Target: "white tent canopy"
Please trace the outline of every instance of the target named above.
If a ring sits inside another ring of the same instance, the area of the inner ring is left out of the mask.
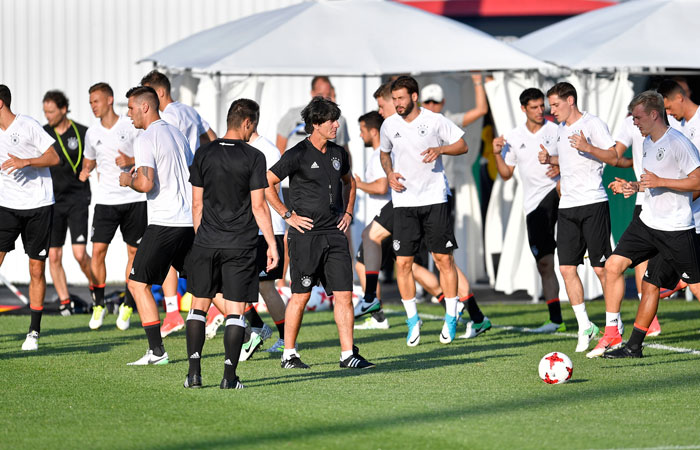
[[[554,24],[527,35],[515,42],[514,46],[542,60],[573,69],[609,70],[620,69],[640,69],[653,67],[700,68],[700,36],[696,29],[700,11],[700,3],[696,0],[636,0],[588,12]]]
[[[171,68],[192,69],[196,72],[219,73],[226,75],[313,75],[321,73],[332,76],[345,75],[366,76],[401,73],[458,72],[472,70],[535,69],[546,65],[542,62],[482,32],[453,20],[394,2],[371,0],[339,0],[306,2],[275,10],[252,15],[196,34],[173,44],[143,59]]]

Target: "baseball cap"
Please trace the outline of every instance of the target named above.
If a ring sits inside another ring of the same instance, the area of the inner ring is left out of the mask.
[[[437,84],[430,84],[426,86],[421,90],[420,100],[424,103],[428,101],[434,101],[438,103],[442,102],[444,98],[443,89]]]

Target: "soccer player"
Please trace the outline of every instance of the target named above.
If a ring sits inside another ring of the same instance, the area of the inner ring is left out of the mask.
[[[310,367],[302,362],[295,348],[296,341],[304,311],[314,285],[320,280],[327,292],[333,292],[335,298],[334,315],[339,334],[341,349],[340,368],[370,368],[375,366],[361,356],[358,349],[353,344],[352,261],[345,232],[350,225],[355,199],[355,183],[350,170],[348,151],[331,141],[337,134],[340,110],[335,103],[322,97],[316,97],[301,111],[306,133],[311,135],[283,154],[281,159],[267,173],[269,186],[266,191],[266,196],[273,209],[284,218],[289,227],[288,238],[292,296],[285,311],[285,345],[281,362],[283,368],[305,369]],[[289,197],[290,209],[286,207],[277,194],[275,186],[288,176],[290,180]],[[348,203],[344,204],[344,190],[347,190]]]
[[[121,117],[114,112],[114,96],[112,88],[106,83],[100,81],[89,88],[89,98],[91,109],[99,122],[88,129],[86,134],[84,162],[80,176],[80,180],[87,180],[92,170],[97,169],[98,178],[92,228],[93,255],[91,269],[95,279],[93,287],[93,313],[88,325],[93,330],[101,327],[107,311],[104,298],[106,277],[106,267],[105,260],[108,249],[116,231],[119,227],[127,249],[127,261],[124,280],[128,280],[137,248],[147,227],[147,212],[146,195],[120,186],[119,177],[122,172],[127,172],[134,166],[134,156],[133,143],[139,132],[128,117]],[[128,286],[125,290],[125,300],[120,306],[116,325],[121,330],[128,330],[135,303]]]
[[[207,122],[203,120],[196,110],[190,106],[172,100],[170,80],[162,73],[154,69],[143,77],[140,84],[154,89],[158,95],[160,115],[163,120],[179,129],[188,141],[190,149],[193,155],[201,145],[216,139],[216,135]],[[171,268],[162,286],[166,311],[161,330],[162,338],[183,328],[185,324],[178,307],[177,294],[178,279],[175,270]]]
[[[584,352],[599,331],[598,327],[589,320],[583,297],[583,287],[577,271],[577,266],[582,263],[587,249],[591,266],[605,289],[605,262],[612,252],[610,241],[610,217],[607,195],[601,180],[604,164],[616,165],[620,156],[606,124],[596,116],[578,110],[576,89],[568,82],[560,82],[550,88],[547,94],[552,113],[559,123],[556,139],[556,149],[552,154],[542,145],[538,156],[540,163],[559,165],[561,174],[561,196],[559,204],[557,242],[560,269],[568,296],[578,323],[578,340],[575,352]],[[622,326],[618,317],[618,325]]]
[[[52,90],[45,93],[43,100],[43,110],[48,123],[43,129],[58,143],[60,164],[50,167],[55,199],[49,255],[49,268],[60,303],[59,312],[65,316],[72,314],[72,307],[64,269],[62,265],[63,247],[68,229],[70,230],[73,255],[90,286],[94,285],[91,269],[91,259],[86,250],[89,208],[91,198],[90,185],[79,178],[84,161],[86,127],[68,118],[69,101],[62,91]]]
[[[29,269],[30,277],[29,294],[31,315],[29,331],[22,346],[22,350],[37,350],[46,288],[45,271],[45,260],[48,255],[54,199],[51,176],[49,167],[58,164],[60,160],[53,147],[54,141],[35,120],[27,116],[13,113],[11,109],[11,91],[7,86],[0,84],[0,183],[2,187],[0,191],[0,266],[7,252],[14,250],[15,242],[21,234],[25,252],[29,258]]]
[[[623,272],[629,267],[658,255],[664,258],[650,261],[648,271],[652,280],[657,271],[656,262],[673,267],[687,283],[694,295],[700,296],[700,242],[694,228],[693,214],[691,206],[693,191],[700,191],[700,156],[696,147],[681,133],[667,125],[665,118],[664,99],[658,92],[647,91],[635,96],[628,108],[641,133],[645,135],[642,165],[643,171],[640,182],[630,184],[638,189],[644,188],[644,200],[640,215],[634,219],[621,238],[612,255],[606,262],[606,287],[604,291],[606,306],[606,327],[604,336],[593,350],[586,355],[590,358],[601,356],[605,351],[620,347],[622,343],[616,320],[619,316],[620,305],[624,294],[624,281]],[[610,357],[641,356],[641,344],[652,317],[647,316],[649,322],[636,324],[627,346],[611,354]]]
[[[147,194],[148,208],[148,225],[135,255],[128,283],[128,287],[134,297],[149,344],[149,349],[143,357],[128,365],[168,364],[168,355],[164,348],[160,331],[160,321],[157,307],[151,291],[151,284],[162,284],[171,266],[181,272],[194,238],[191,209],[192,193],[188,175],[192,156],[187,140],[177,128],[160,119],[158,110],[159,102],[156,92],[151,87],[139,86],[127,91],[128,105],[128,114],[136,128],[144,130],[134,141],[135,166],[130,173],[119,173],[120,185]]]
[[[493,139],[493,150],[499,174],[505,180],[512,178],[516,165],[522,182],[528,239],[531,251],[537,263],[537,268],[541,278],[543,292],[549,311],[549,319],[540,327],[532,331],[543,333],[567,331],[562,317],[559,297],[559,286],[555,271],[554,255],[556,244],[554,229],[556,224],[559,199],[557,190],[558,174],[550,178],[548,167],[539,163],[538,156],[541,145],[555,154],[557,125],[544,119],[544,94],[537,88],[527,88],[520,95],[521,110],[525,113],[526,121],[504,135]]]
[[[227,134],[198,150],[191,168],[191,175],[194,225],[196,233],[188,265],[190,269],[190,289],[193,296],[192,306],[187,319],[187,348],[189,360],[189,371],[184,384],[186,388],[202,387],[201,358],[205,336],[206,312],[216,294],[221,292],[225,301],[226,326],[224,336],[225,358],[223,378],[220,385],[220,389],[240,389],[244,387],[236,373],[245,333],[244,311],[247,303],[254,303],[258,300],[257,237],[260,228],[267,245],[265,270],[271,272],[277,265],[279,259],[268,206],[263,191],[268,186],[264,154],[246,143],[256,129],[260,107],[252,100],[240,99],[233,102],[227,114]]]
[[[445,298],[446,314],[440,338],[441,343],[451,343],[456,334],[458,295],[457,291],[458,277],[454,261],[453,252],[457,247],[448,201],[449,190],[442,163],[442,155],[458,155],[467,152],[466,142],[462,139],[464,132],[443,116],[418,107],[418,84],[411,76],[401,76],[391,84],[392,98],[397,114],[385,119],[381,129],[381,161],[391,187],[394,210],[394,229],[392,246],[396,254],[398,283],[403,305],[406,311],[408,329],[407,346],[415,346],[419,344],[421,322],[417,312],[412,264],[422,238],[426,237],[428,249],[432,254],[440,274],[440,282]]]

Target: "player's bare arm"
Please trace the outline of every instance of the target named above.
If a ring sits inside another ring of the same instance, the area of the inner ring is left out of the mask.
[[[38,158],[28,158],[24,159],[8,153],[8,159],[3,162],[1,166],[2,170],[7,170],[9,174],[18,169],[21,169],[29,166],[34,167],[48,167],[56,165],[60,162],[59,158],[52,145]]]
[[[96,165],[96,161],[84,157],[81,171],[79,175],[79,180],[85,182],[88,178],[91,172],[95,169]]]
[[[132,169],[129,173],[121,173],[119,178],[120,186],[130,187],[132,189],[138,192],[146,193],[151,191],[154,186],[155,172],[153,168],[142,166],[136,170]]]
[[[541,150],[538,154],[538,159],[541,164],[547,164],[554,165],[558,166],[558,156],[554,156],[550,155],[546,148],[541,144],[540,145]]]
[[[359,175],[355,174],[354,178],[355,178],[356,187],[364,192],[368,194],[375,195],[383,195],[387,193],[389,187],[387,178],[380,178],[372,182],[366,182],[362,181]]]
[[[446,145],[448,146],[432,147],[427,149],[421,153],[421,156],[424,156],[423,163],[430,163],[434,161],[441,155],[457,156],[468,152],[468,148],[466,143],[463,139],[459,139],[458,141],[452,144]]]
[[[356,197],[356,187],[355,180],[351,172],[349,172],[342,176],[344,194],[344,198],[349,198],[343,214],[340,218],[337,226],[341,231],[345,232],[350,225],[353,217],[354,206]]]
[[[192,186],[192,206],[193,226],[195,233],[196,233],[201,223],[203,207],[203,188],[196,186]]]
[[[514,170],[514,166],[510,166],[506,163],[501,154],[503,149],[506,144],[506,140],[503,136],[499,136],[493,140],[493,152],[495,157],[497,168],[499,174],[504,180],[508,180],[512,177]]]
[[[687,178],[681,179],[671,179],[659,177],[655,174],[645,169],[643,174],[641,175],[640,186],[642,188],[656,188],[661,187],[681,192],[691,192],[700,190],[700,167],[695,169],[689,174]]]
[[[265,198],[265,189],[256,189],[251,192],[251,203],[252,211],[259,229],[261,230],[268,246],[267,253],[267,263],[266,270],[270,271],[279,265],[279,256],[271,220],[270,211]]]
[[[575,134],[569,137],[570,145],[574,148],[585,153],[589,153],[600,161],[607,164],[615,166],[617,165],[622,153],[616,145],[606,149],[602,149],[589,143],[582,130],[579,134]]]
[[[380,155],[380,159],[381,165],[383,169],[387,175],[388,182],[390,187],[397,192],[401,192],[405,191],[405,187],[400,180],[406,180],[400,173],[393,171],[393,167],[390,154],[391,153],[383,152]]]
[[[297,215],[295,211],[291,211],[291,216],[286,219],[285,215],[287,208],[279,198],[277,186],[281,181],[275,174],[268,170],[267,173],[268,186],[265,190],[265,197],[270,206],[281,216],[285,218],[286,223],[294,228],[301,233],[304,233],[304,230],[309,230],[313,228],[313,219]]]
[[[119,150],[117,150],[119,154],[119,155],[115,160],[116,165],[120,167],[121,168],[125,168],[133,166],[135,163],[135,159],[132,155],[131,157],[125,154]]]

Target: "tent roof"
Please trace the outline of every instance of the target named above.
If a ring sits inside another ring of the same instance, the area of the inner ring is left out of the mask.
[[[329,75],[377,75],[399,73],[421,73],[542,68],[546,64],[482,32],[453,20],[393,2],[370,0],[305,1],[288,7],[253,15],[200,32],[173,44],[145,58],[163,66],[213,73],[242,74],[307,75],[322,73]]]
[[[510,0],[394,0],[398,2],[416,7],[432,13],[455,17],[467,17],[471,16],[488,17],[521,16],[569,16],[616,4],[618,0],[520,0],[516,1]]]
[[[529,34],[515,42],[514,46],[545,61],[575,69],[612,69],[653,67],[700,68],[700,35],[695,28],[700,14],[700,2],[693,0],[636,0],[597,10],[576,16]]]

